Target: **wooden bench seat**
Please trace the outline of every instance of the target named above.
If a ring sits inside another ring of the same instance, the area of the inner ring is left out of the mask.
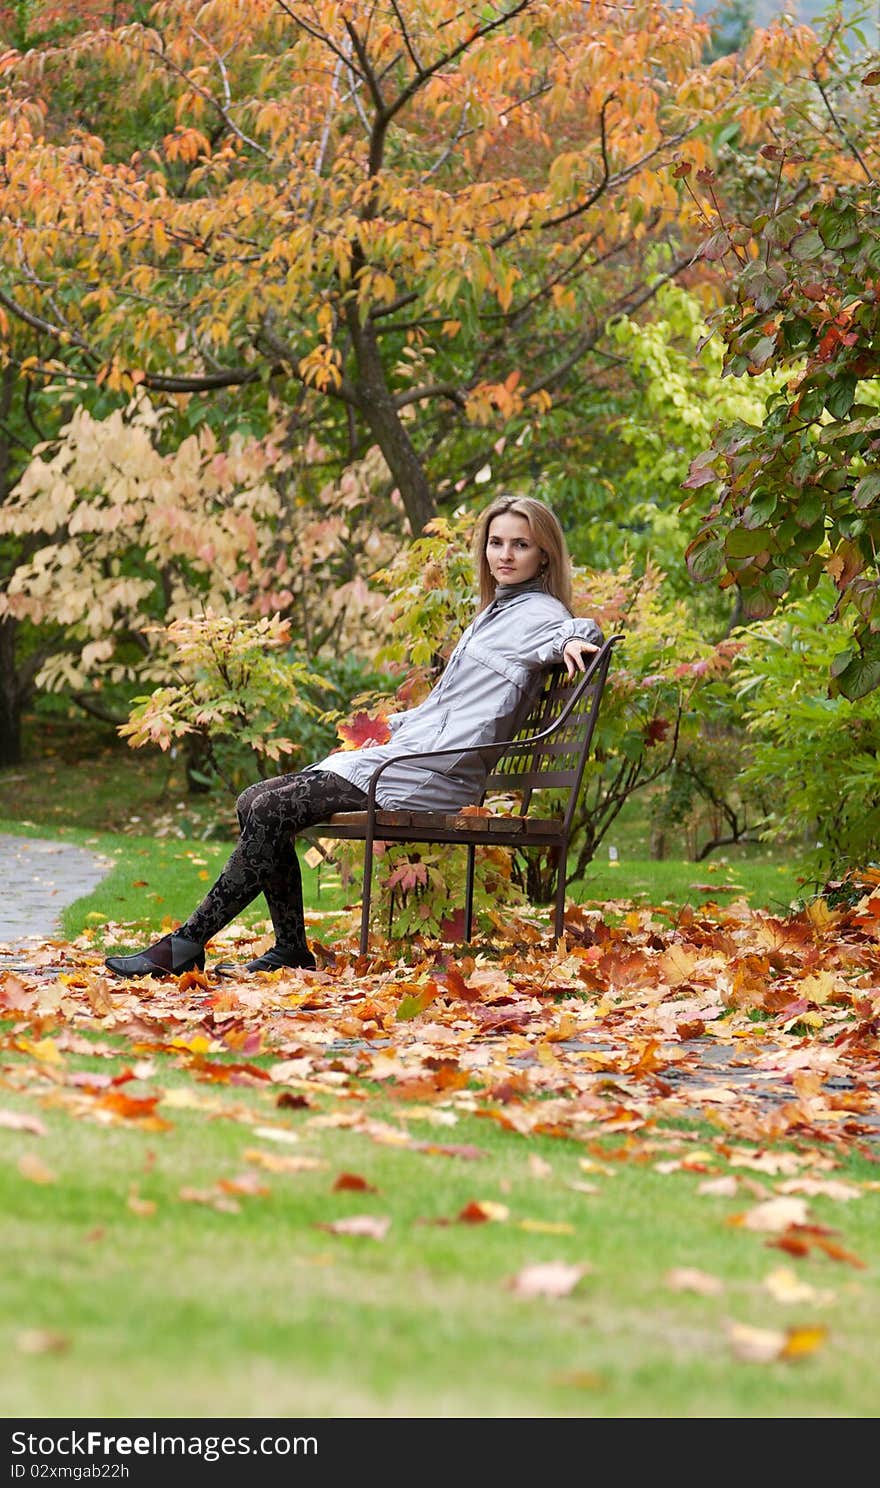
[[[515,835],[518,840],[533,839],[537,842],[561,839],[562,818],[528,818],[518,814],[502,815],[448,814],[430,811],[377,809],[375,816],[375,837],[383,840],[422,841],[416,834],[420,831],[430,831],[432,841],[473,841],[484,844],[496,843],[503,836]],[[365,840],[368,812],[335,813],[329,820],[334,837]]]

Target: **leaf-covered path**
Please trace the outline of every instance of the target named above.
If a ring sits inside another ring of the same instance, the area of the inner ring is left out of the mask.
[[[764,1143],[793,1138],[871,1151],[880,1131],[880,890],[867,883],[861,900],[838,910],[819,900],[803,914],[784,919],[740,904],[680,914],[673,923],[659,911],[628,911],[613,925],[598,909],[572,908],[565,941],[555,950],[528,921],[517,922],[518,943],[456,955],[442,947],[396,959],[392,949],[359,959],[350,936],[322,952],[319,970],[222,979],[209,972],[161,982],[110,979],[87,936],[72,944],[48,944],[17,969],[0,971],[0,1003],[8,1020],[5,1048],[30,1057],[6,1067],[5,1081],[80,1118],[163,1121],[169,1106],[156,1056],[167,1056],[193,1079],[193,1101],[212,1107],[208,1086],[230,1083],[295,1106],[330,1092],[344,1103],[333,1119],[383,1140],[370,1115],[371,1093],[395,1099],[401,1122],[386,1140],[406,1141],[406,1112],[412,1102],[478,1114],[512,1131],[587,1140],[601,1133],[635,1132],[660,1122],[701,1116],[726,1133]],[[68,1066],[68,1053],[119,1054],[129,1049],[132,1063],[127,1072],[88,1076]]]

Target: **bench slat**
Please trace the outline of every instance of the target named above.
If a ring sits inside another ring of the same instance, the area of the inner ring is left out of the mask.
[[[376,813],[375,834],[380,840],[384,832],[408,833],[440,831],[462,837],[489,834],[493,840],[507,839],[513,842],[532,836],[541,837],[558,835],[562,824],[561,818],[532,818],[516,815],[503,816],[465,815],[411,810],[381,810]],[[344,835],[356,839],[365,835],[368,815],[366,811],[337,813],[309,831],[320,836]]]

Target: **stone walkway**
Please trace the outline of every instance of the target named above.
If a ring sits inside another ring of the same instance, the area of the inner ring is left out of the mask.
[[[23,838],[0,834],[0,960],[8,962],[9,955],[26,951],[60,932],[60,917],[64,908],[96,887],[112,866],[111,860],[88,849],[71,843],[33,838]]]

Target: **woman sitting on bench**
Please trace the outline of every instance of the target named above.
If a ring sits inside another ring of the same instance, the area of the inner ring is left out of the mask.
[[[570,676],[585,669],[585,657],[599,650],[603,636],[594,621],[571,617],[571,565],[562,529],[551,509],[535,498],[504,497],[495,500],[480,517],[475,538],[475,560],[479,576],[480,608],[452,653],[441,677],[423,704],[389,718],[391,742],[354,751],[338,751],[301,771],[255,782],[237,798],[240,838],[215,884],[182,926],[139,953],[106,958],[107,968],[120,975],[161,977],[204,968],[206,943],[262,892],[266,898],[276,938],[275,946],[240,968],[249,972],[316,967],[306,939],[300,874],[294,835],[337,812],[365,810],[369,785],[376,768],[392,756],[418,754],[418,761],[399,760],[383,772],[376,791],[379,807],[452,811],[481,798],[488,766],[480,751],[426,758],[425,750],[487,745],[509,738],[523,715],[544,667],[563,661]]]

